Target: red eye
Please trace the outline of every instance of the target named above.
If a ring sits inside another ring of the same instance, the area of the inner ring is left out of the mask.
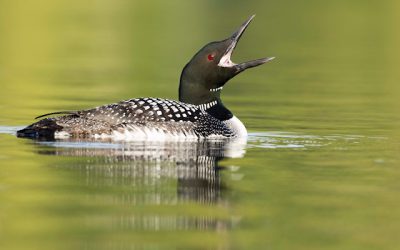
[[[209,61],[215,60],[214,59],[215,55],[211,54],[209,54],[208,57],[207,57]]]

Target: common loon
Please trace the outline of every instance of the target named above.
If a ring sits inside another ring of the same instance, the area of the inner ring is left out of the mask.
[[[242,122],[231,113],[223,104],[220,97],[221,91],[226,82],[238,74],[249,68],[263,64],[275,58],[270,57],[253,60],[238,64],[231,62],[231,55],[241,36],[255,15],[251,15],[228,39],[216,42],[211,42],[198,51],[184,68],[180,77],[179,94],[179,101],[156,98],[136,98],[81,111],[69,111],[55,112],[36,117],[36,119],[50,115],[61,114],[64,115],[52,118],[45,118],[17,132],[17,137],[42,138],[61,138],[72,137],[83,138],[92,137],[130,139],[146,139],[183,138],[187,139],[214,138],[247,137],[247,131]]]

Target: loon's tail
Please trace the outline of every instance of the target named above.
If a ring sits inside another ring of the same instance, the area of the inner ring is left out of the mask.
[[[63,127],[57,124],[54,118],[48,118],[39,121],[30,125],[25,128],[18,131],[17,132],[17,137],[34,138],[42,138],[53,139],[56,131],[60,131]]]

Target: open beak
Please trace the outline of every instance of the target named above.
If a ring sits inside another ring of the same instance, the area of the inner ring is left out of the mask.
[[[253,60],[238,64],[232,62],[231,60],[231,56],[240,38],[252,20],[255,16],[256,15],[252,15],[243,23],[231,37],[227,39],[228,43],[228,46],[225,52],[221,58],[218,64],[218,66],[223,67],[235,68],[237,72],[238,73],[244,71],[245,69],[258,66],[267,62],[274,59],[276,57],[269,57]]]

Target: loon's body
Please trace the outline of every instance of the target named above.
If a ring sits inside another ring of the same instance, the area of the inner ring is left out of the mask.
[[[68,115],[54,118],[47,118],[33,124],[22,131],[26,136],[30,134],[35,137],[45,137],[52,136],[52,132],[56,138],[75,137],[111,137],[119,139],[186,139],[209,138],[236,137],[243,137],[247,134],[244,126],[238,119],[233,116],[229,120],[221,121],[206,112],[207,110],[214,109],[218,109],[218,103],[214,102],[203,105],[194,105],[167,99],[153,98],[136,98],[87,110],[77,111]]]
[[[156,98],[142,98],[132,99],[87,110],[69,112],[57,112],[44,115],[39,117],[55,114],[68,114],[62,116],[43,119],[17,132],[17,136],[35,138],[96,137],[110,137],[124,139],[153,139],[176,138],[192,139],[205,138],[220,138],[243,137],[248,136],[244,124],[232,114],[222,103],[220,93],[225,83],[234,76],[248,68],[260,65],[272,59],[268,58],[259,59],[239,64],[234,63],[229,59],[240,37],[254,16],[252,16],[230,37],[222,41],[209,43],[198,52],[184,68],[181,75],[179,90],[179,101]]]

